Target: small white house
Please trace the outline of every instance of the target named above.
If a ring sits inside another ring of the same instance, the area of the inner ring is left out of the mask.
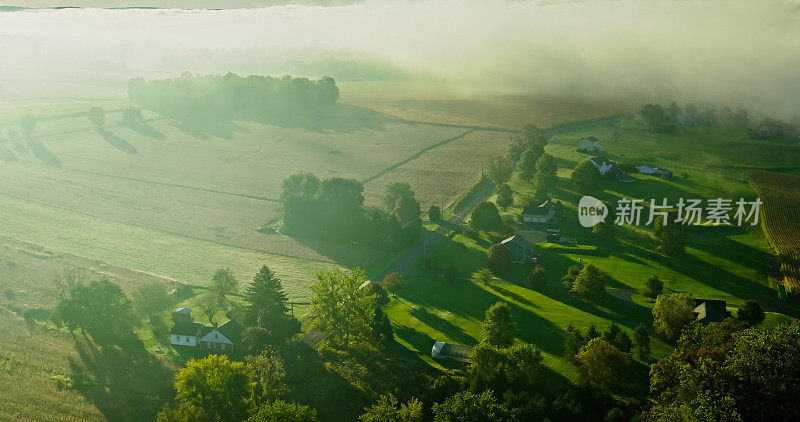
[[[637,167],[637,170],[642,174],[654,174],[657,172],[658,168],[657,166],[649,164],[645,164]]]
[[[665,176],[665,175],[669,176],[673,175],[671,171],[666,169],[661,169],[654,165],[650,164],[645,164],[637,167],[637,170],[642,174],[654,175]]]
[[[603,148],[600,144],[600,142],[597,138],[593,137],[586,138],[582,138],[578,140],[578,150],[584,152],[600,153],[603,152]]]
[[[613,162],[608,160],[603,157],[593,157],[588,160],[597,168],[597,169],[600,174],[603,175],[607,174],[613,167]]]
[[[204,325],[196,322],[180,321],[175,324],[170,332],[170,342],[172,345],[191,346],[199,346],[199,337],[203,328],[207,328]]]

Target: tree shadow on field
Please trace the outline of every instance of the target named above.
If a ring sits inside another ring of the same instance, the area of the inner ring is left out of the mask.
[[[410,310],[409,314],[424,324],[442,333],[461,344],[471,345],[477,342],[475,338],[468,334],[461,328],[431,312],[428,309],[421,307]]]
[[[25,141],[28,148],[32,151],[34,155],[38,158],[45,164],[52,167],[61,167],[62,163],[59,157],[51,151],[42,143],[31,138],[29,138]]]
[[[14,153],[5,145],[5,143],[0,142],[0,161],[9,162],[16,161],[16,157]]]
[[[201,118],[172,116],[178,128],[188,134],[199,139],[210,140],[214,137],[229,139],[233,137],[236,131],[247,131],[236,125],[233,121],[251,121],[263,124],[287,128],[297,128],[324,133],[352,133],[365,130],[383,131],[387,124],[399,121],[396,117],[367,108],[343,103],[338,103],[330,106],[313,109],[294,109],[276,110],[269,114],[261,115],[233,115],[221,114],[210,117],[205,115]]]
[[[105,128],[98,128],[97,131],[106,142],[123,152],[130,154],[138,155],[139,153],[137,149],[131,144],[115,134],[109,130]]]
[[[126,124],[125,126],[145,136],[158,140],[164,140],[164,134],[148,124],[144,122],[134,124]]]
[[[174,372],[146,350],[140,340],[133,338],[124,346],[98,346],[90,341],[75,337],[75,348],[78,353],[79,359],[69,357],[69,364],[72,371],[73,388],[90,401],[101,411],[108,420],[126,421],[153,420],[168,399],[174,396],[173,380]]]

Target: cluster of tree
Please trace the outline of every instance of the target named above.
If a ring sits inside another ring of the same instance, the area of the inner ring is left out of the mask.
[[[770,330],[751,328],[736,320],[728,319],[723,322],[692,326],[683,333],[674,352],[651,366],[650,388],[653,405],[641,418],[647,421],[702,420],[726,421],[794,420],[800,412],[800,403],[786,398],[800,394],[800,322],[785,323]]]
[[[135,321],[134,309],[130,300],[118,285],[107,280],[100,280],[87,283],[79,281],[70,287],[66,295],[59,300],[51,315],[52,320],[58,327],[66,327],[71,331],[80,328],[85,337],[87,332],[97,343],[108,344],[130,339],[133,335],[132,326]]]
[[[338,101],[339,91],[333,78],[325,77],[315,81],[304,78],[293,78],[289,76],[278,78],[254,75],[244,77],[231,73],[224,75],[193,75],[185,73],[178,78],[146,81],[141,78],[132,79],[128,85],[128,94],[131,101],[143,107],[185,122],[203,126],[210,122],[229,121],[235,118],[245,118],[261,121],[277,120],[290,122],[326,107],[330,107]]]
[[[284,180],[281,198],[283,209],[282,230],[288,234],[318,238],[334,241],[352,242],[372,247],[394,249],[407,245],[416,239],[420,232],[420,206],[408,184],[395,182],[387,185],[381,199],[384,208],[364,207],[363,184],[357,180],[335,177],[320,181],[313,173],[293,174]]]
[[[633,332],[633,339],[612,322],[606,331],[600,333],[595,326],[590,326],[585,333],[576,328],[568,327],[569,332],[565,341],[565,358],[570,362],[577,365],[584,381],[595,388],[606,393],[620,393],[626,383],[631,354],[642,360],[648,359],[650,354],[650,336],[645,326],[641,323]]]
[[[285,389],[283,363],[279,355],[273,351],[266,351],[258,355],[248,357],[246,362],[231,361],[224,355],[210,355],[206,358],[188,360],[186,367],[178,371],[176,385],[176,407],[167,405],[158,416],[158,422],[213,421],[239,421],[262,422],[282,421],[293,422],[313,422],[318,420],[317,411],[307,406],[282,400]]]
[[[528,164],[533,166],[534,172],[536,160],[543,153],[543,149],[548,143],[547,138],[543,130],[534,125],[530,124],[523,127],[520,135],[512,139],[507,156],[510,160],[519,161],[522,166],[523,157],[527,151],[532,150],[535,156],[533,160],[529,160]],[[525,176],[523,168],[519,168],[525,178]]]
[[[357,268],[346,273],[338,268],[330,272],[321,272],[317,274],[318,282],[312,287],[313,297],[311,303],[314,315],[311,325],[326,334],[326,342],[332,346],[345,349],[383,349],[394,341],[391,324],[382,308],[388,304],[388,296],[384,288],[375,283],[370,283],[364,288],[360,287],[367,281],[363,270]]]
[[[751,139],[764,140],[778,140],[797,139],[799,130],[796,126],[777,119],[767,117],[757,124],[753,125],[747,129],[747,134]]]
[[[696,319],[694,312],[696,302],[689,296],[682,293],[677,293],[672,295],[658,295],[652,310],[654,331],[666,341],[673,343],[679,339],[681,335]],[[764,310],[756,300],[746,300],[743,306],[738,309],[737,314],[738,321],[746,326],[751,326],[759,324],[764,320],[765,316]]]
[[[569,267],[567,273],[561,278],[564,285],[569,291],[582,298],[588,300],[597,300],[601,298],[605,295],[605,275],[593,264],[589,263],[582,266],[576,265]]]

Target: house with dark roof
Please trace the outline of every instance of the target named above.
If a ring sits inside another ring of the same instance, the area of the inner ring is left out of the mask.
[[[530,204],[524,207],[520,217],[520,222],[524,224],[527,223],[548,223],[556,219],[561,219],[564,213],[563,206],[560,202],[548,200],[543,203],[538,205]]]
[[[170,332],[170,344],[174,345],[189,346],[197,346],[199,335],[205,326],[200,323],[189,321],[180,321],[175,323]]]
[[[469,358],[473,350],[472,347],[448,343],[440,341],[436,341],[432,348],[431,357],[439,359],[448,359],[463,362],[469,362]]]
[[[517,234],[499,242],[509,248],[512,263],[524,263],[531,255],[533,251],[533,245],[521,235]]]
[[[170,332],[170,344],[182,346],[201,347],[212,352],[231,353],[239,349],[241,342],[241,335],[243,331],[243,327],[234,320],[230,320],[221,326],[217,327],[210,327],[198,322],[194,322],[191,316],[191,310],[188,308],[180,308],[172,312],[172,318],[175,324]]]
[[[234,320],[230,320],[217,328],[209,327],[205,327],[199,334],[199,341],[201,347],[212,352],[232,353],[240,348],[241,344],[241,336],[243,331],[243,327],[239,323]]]
[[[730,314],[727,310],[727,305],[725,300],[693,299],[695,306],[694,311],[697,321],[705,325],[706,325],[712,322],[722,322],[725,318],[730,316]]]

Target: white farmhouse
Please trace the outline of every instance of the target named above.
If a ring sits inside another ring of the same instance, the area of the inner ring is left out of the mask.
[[[597,169],[600,174],[603,175],[607,174],[613,167],[613,163],[605,158],[600,156],[596,157],[589,158],[589,160]]]
[[[199,338],[200,345],[204,348],[213,351],[217,351],[229,353],[235,351],[240,343],[243,327],[234,320],[230,320],[218,328],[212,328],[208,327],[200,333]]]
[[[578,140],[578,151],[587,152],[599,153],[603,152],[603,148],[600,144],[600,142],[597,138],[593,137],[585,137]]]
[[[176,323],[170,332],[170,344],[184,346],[199,346],[199,336],[205,327],[202,323],[181,321]]]

